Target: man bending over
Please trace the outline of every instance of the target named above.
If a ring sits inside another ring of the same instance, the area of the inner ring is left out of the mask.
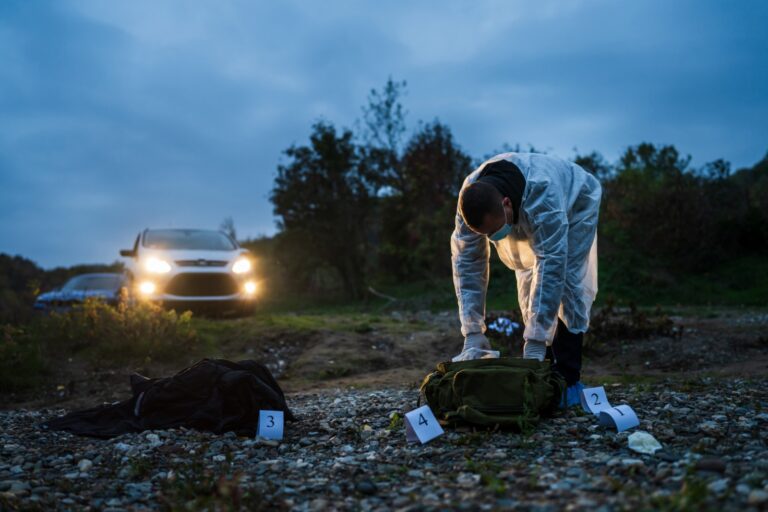
[[[597,291],[597,245],[596,234],[602,187],[596,178],[576,164],[553,156],[530,153],[505,153],[487,160],[466,178],[460,192],[451,248],[454,284],[457,296],[462,333],[465,337],[462,351],[453,361],[473,359],[495,355],[485,334],[485,300],[489,274],[489,241],[493,244],[502,262],[516,274],[518,298],[525,326],[523,357],[542,360],[546,357],[553,361],[553,368],[562,374],[568,386],[565,404],[574,405],[579,399],[583,334],[589,327],[590,310]]]

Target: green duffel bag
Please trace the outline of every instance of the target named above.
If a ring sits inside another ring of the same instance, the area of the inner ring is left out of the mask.
[[[436,371],[425,377],[420,390],[426,401],[442,425],[470,424],[487,427],[499,426],[522,430],[536,424],[542,416],[552,414],[560,403],[566,387],[564,379],[556,372],[552,371],[550,362],[518,358],[493,358],[454,362],[439,363]]]

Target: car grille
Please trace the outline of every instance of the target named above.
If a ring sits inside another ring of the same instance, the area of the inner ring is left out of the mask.
[[[237,284],[231,276],[227,274],[211,273],[182,273],[172,278],[165,288],[165,293],[180,296],[223,296],[236,294],[238,290]]]
[[[176,265],[183,267],[189,266],[202,267],[222,267],[227,265],[228,261],[216,260],[197,259],[195,260],[175,260]]]

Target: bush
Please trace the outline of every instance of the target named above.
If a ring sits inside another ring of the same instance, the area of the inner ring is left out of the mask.
[[[10,325],[0,325],[0,393],[13,392],[34,386],[37,382],[44,368],[40,345],[34,338],[29,336],[23,329]]]
[[[119,362],[142,360],[169,361],[178,358],[180,354],[188,354],[200,348],[200,340],[191,323],[192,313],[188,311],[180,314],[150,303],[140,303],[130,304],[124,300],[115,308],[97,300],[89,299],[64,314],[53,313],[39,322],[40,335],[52,349],[54,344],[62,345],[72,351],[84,350],[97,359]]]

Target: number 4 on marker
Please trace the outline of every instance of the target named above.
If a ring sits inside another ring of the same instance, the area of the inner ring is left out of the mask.
[[[443,434],[443,430],[434,415],[429,406],[425,405],[405,414],[406,438],[408,442],[416,442],[425,443]]]

